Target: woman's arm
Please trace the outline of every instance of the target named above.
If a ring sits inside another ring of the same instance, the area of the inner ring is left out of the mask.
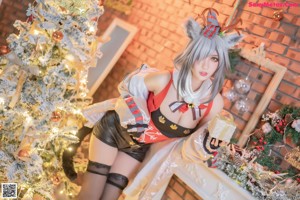
[[[224,104],[224,102],[222,96],[219,94],[217,94],[213,101],[213,104],[211,109],[208,115],[200,121],[199,126],[200,127],[204,124],[211,120],[213,117],[222,111]]]
[[[146,86],[148,90],[152,92],[156,95],[157,94],[161,91],[163,90],[170,80],[171,76],[170,72],[165,70],[163,71],[162,71],[150,73],[147,75],[145,77],[144,81]]]

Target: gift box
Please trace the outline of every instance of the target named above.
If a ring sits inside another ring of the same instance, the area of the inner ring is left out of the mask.
[[[208,124],[208,128],[210,137],[211,137],[227,142],[229,142],[232,136],[235,131],[236,127],[233,116],[228,112],[224,110],[223,111],[214,117]]]

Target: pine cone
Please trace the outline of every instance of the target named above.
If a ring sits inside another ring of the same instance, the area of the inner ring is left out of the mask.
[[[293,119],[292,114],[286,114],[284,120],[285,118],[286,124],[288,124],[293,121]]]

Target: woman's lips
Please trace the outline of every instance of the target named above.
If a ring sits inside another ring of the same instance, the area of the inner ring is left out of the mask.
[[[206,72],[200,72],[200,75],[203,76],[207,76],[209,74]]]

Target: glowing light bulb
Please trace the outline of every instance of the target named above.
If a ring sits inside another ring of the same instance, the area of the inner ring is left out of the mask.
[[[84,9],[83,8],[79,8],[79,12],[82,14],[84,11]]]
[[[76,114],[81,114],[81,110],[77,109],[78,110],[74,110],[73,113]]]
[[[34,35],[38,35],[40,32],[41,31],[35,30],[33,32]]]
[[[52,130],[53,133],[58,133],[59,131],[60,130],[56,127],[52,128]]]
[[[0,97],[0,106],[3,106],[5,103],[5,99],[2,97]]]
[[[71,151],[69,152],[73,151],[73,148],[72,147],[68,147],[68,151]]]
[[[95,28],[92,26],[90,26],[89,31],[91,32],[95,32]]]

